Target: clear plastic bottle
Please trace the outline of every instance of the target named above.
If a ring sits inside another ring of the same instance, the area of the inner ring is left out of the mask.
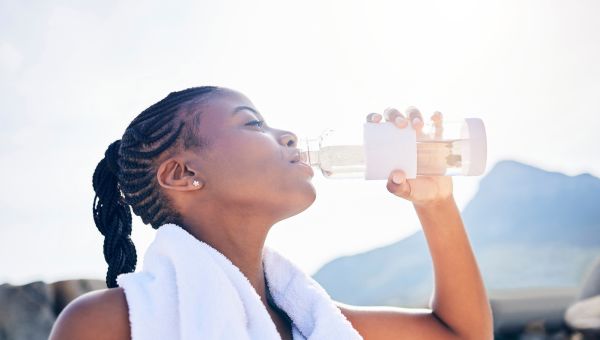
[[[421,134],[417,135],[416,131],[411,127],[400,129],[390,122],[380,123],[366,122],[363,126],[362,141],[360,131],[349,129],[328,130],[317,139],[301,139],[299,145],[302,161],[321,170],[324,176],[331,179],[344,178],[387,179],[390,172],[395,169],[401,169],[407,174],[407,178],[414,178],[418,176],[455,176],[459,175],[472,176],[482,175],[485,170],[487,149],[485,128],[482,120],[477,118],[468,118],[461,121],[444,121],[442,126],[436,126],[432,123],[425,125]]]

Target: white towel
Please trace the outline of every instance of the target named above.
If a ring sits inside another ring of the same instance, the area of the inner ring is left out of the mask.
[[[242,339],[281,340],[277,330],[258,294],[243,273],[224,255],[204,242],[200,241],[175,224],[165,224],[158,229],[154,240],[145,253],[143,271],[132,273],[122,274],[117,277],[117,284],[124,289],[129,311],[132,340],[163,339],[195,340],[200,339]],[[322,287],[287,259],[266,245],[263,249],[263,265],[270,293],[276,305],[292,319],[293,340],[302,339],[318,340],[323,339],[362,339]]]

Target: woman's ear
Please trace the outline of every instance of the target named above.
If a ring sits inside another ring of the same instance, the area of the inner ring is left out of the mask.
[[[157,171],[157,178],[158,182],[162,187],[173,190],[182,191],[191,191],[200,189],[204,187],[205,181],[203,177],[201,176],[199,171],[192,169],[184,159],[176,158],[169,158],[161,163]]]

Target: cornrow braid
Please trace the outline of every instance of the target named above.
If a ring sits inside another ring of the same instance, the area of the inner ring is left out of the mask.
[[[121,140],[114,141],[105,152],[105,157],[98,163],[93,176],[93,186],[95,193],[93,204],[93,213],[94,221],[98,229],[105,238],[103,247],[104,257],[108,265],[106,283],[109,288],[117,287],[116,279],[119,274],[135,271],[137,259],[135,247],[131,239],[132,221],[130,206],[135,214],[141,217],[143,223],[150,224],[155,230],[165,223],[173,223],[181,225],[181,216],[172,206],[168,199],[161,191],[156,180],[157,163],[155,159],[178,144],[187,149],[194,146],[199,148],[207,144],[196,135],[194,126],[186,126],[186,117],[180,117],[179,113],[188,104],[196,104],[205,99],[208,94],[217,92],[221,88],[209,86],[191,88],[176,92],[172,92],[166,97],[140,113],[128,126]]]
[[[103,249],[104,257],[108,265],[106,280],[107,286],[116,287],[116,276],[120,273],[134,271],[137,258],[135,247],[130,237],[132,220],[130,208],[122,199],[119,192],[117,175],[118,167],[116,162],[120,143],[120,139],[111,144],[105,152],[105,156],[96,167],[93,177],[93,187],[96,193],[93,204],[93,218],[98,229],[105,238]]]

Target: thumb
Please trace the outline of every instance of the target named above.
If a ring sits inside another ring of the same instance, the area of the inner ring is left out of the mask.
[[[390,173],[387,184],[387,190],[391,193],[402,198],[409,199],[411,193],[411,189],[410,185],[407,180],[405,173],[401,170],[395,170]]]

